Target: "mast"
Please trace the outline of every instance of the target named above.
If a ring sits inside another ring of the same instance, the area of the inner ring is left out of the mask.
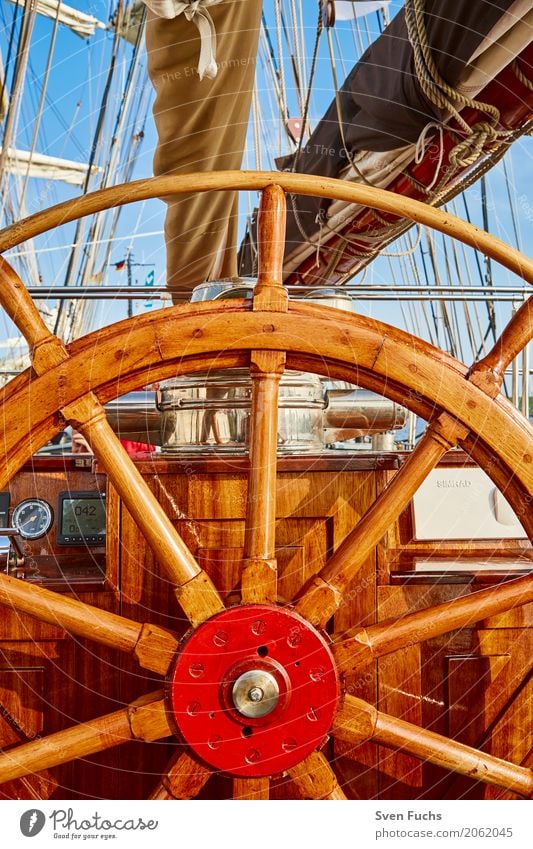
[[[26,0],[22,13],[21,30],[17,50],[12,86],[2,139],[2,148],[0,152],[0,175],[4,175],[8,151],[18,115],[20,100],[24,86],[24,82],[29,58],[29,51],[36,13],[32,0]],[[5,181],[2,190],[2,199],[5,192]]]
[[[120,156],[125,153],[128,160],[131,156],[132,149],[137,150],[138,135],[133,131],[124,145],[123,138],[126,121],[130,114],[133,99],[144,87],[138,76],[140,52],[143,41],[146,12],[144,8],[138,26],[132,55],[129,63],[119,107],[111,137],[111,142],[99,187],[104,188],[116,182]],[[112,222],[109,231],[111,239],[115,233],[121,212],[120,208],[95,216],[92,220],[87,239],[88,246],[83,255],[78,273],[78,285],[83,286],[88,285],[95,274],[95,268],[99,251],[98,246],[107,219]],[[83,330],[88,304],[85,304],[85,309],[77,311],[75,320],[68,329],[69,335],[76,336]],[[110,240],[99,277],[102,277],[110,254],[112,242]]]

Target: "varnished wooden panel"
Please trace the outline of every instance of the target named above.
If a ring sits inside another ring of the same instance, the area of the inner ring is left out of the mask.
[[[4,748],[24,740],[34,739],[42,733],[43,727],[43,668],[32,668],[15,667],[7,669],[0,669],[0,732]]]
[[[497,630],[493,629],[478,632],[479,653],[474,656],[449,659],[448,695],[448,714],[449,734],[460,740],[498,757],[527,766],[531,765],[530,733],[532,725],[532,687],[531,676],[533,637],[530,631]],[[447,796],[454,799],[459,792],[470,798],[518,798],[513,794],[498,788],[487,787],[456,777],[447,789]]]
[[[35,666],[26,666],[36,654],[33,644],[13,644],[0,654],[0,739],[2,748],[9,748],[21,743],[38,739],[43,731],[45,704],[43,697],[44,668],[38,665],[38,658],[35,659]],[[11,799],[34,799],[48,798],[54,791],[57,783],[48,770],[41,773],[8,782],[0,787],[0,798]]]

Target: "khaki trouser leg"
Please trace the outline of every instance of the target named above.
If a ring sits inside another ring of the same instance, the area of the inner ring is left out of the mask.
[[[258,0],[229,0],[209,9],[217,31],[217,60],[219,67],[217,78],[200,80],[196,71],[200,47],[197,28],[182,15],[172,20],[160,19],[149,13],[147,29],[148,69],[156,92],[154,114],[159,139],[154,161],[155,175],[231,169],[240,169],[254,82],[256,54],[262,3]],[[214,192],[202,195],[185,195],[169,200],[165,227],[167,254],[167,282],[175,301],[187,299],[187,293],[198,283],[213,277],[236,276],[237,206],[235,192]]]

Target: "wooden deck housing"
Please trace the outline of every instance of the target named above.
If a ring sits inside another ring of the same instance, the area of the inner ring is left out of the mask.
[[[528,759],[526,727],[530,721],[531,687],[530,678],[532,603],[400,650],[365,664],[346,678],[346,692],[377,705],[380,710],[518,764]],[[69,637],[64,630],[2,607],[0,626],[0,742],[3,749],[118,710],[140,695],[162,686],[159,675],[139,672],[137,664],[123,654],[82,639]],[[327,630],[344,633],[461,597],[527,571],[533,556],[528,540],[464,540],[415,542],[413,535],[411,504],[366,561]],[[275,527],[279,601],[291,600],[320,569],[401,465],[403,456],[339,453],[308,458],[296,457],[279,460]],[[113,486],[108,487],[107,547],[57,546],[55,525],[44,539],[26,543],[29,564],[38,567],[41,585],[136,621],[147,621],[184,635],[189,626],[184,616],[178,617],[172,590]],[[239,578],[243,560],[248,464],[244,459],[152,458],[136,461],[137,467],[203,569],[210,575],[226,604],[240,602]],[[348,798],[510,798],[515,794],[448,772],[432,764],[368,741],[357,746],[331,740],[325,748]],[[2,798],[32,798],[33,794],[58,797],[146,798],[154,790],[170,756],[179,748],[175,741],[150,743],[130,742],[109,751],[2,785]],[[10,487],[11,504],[38,495],[55,507],[60,490],[106,490],[106,477],[89,458],[36,458],[16,475]],[[232,795],[230,780],[213,776],[201,792],[205,795]],[[298,789],[287,777],[278,777],[270,794],[297,797]],[[472,466],[461,451],[446,455],[439,468]],[[413,568],[418,561],[449,561],[449,569],[433,572]],[[494,572],[478,572],[479,560],[493,560]]]

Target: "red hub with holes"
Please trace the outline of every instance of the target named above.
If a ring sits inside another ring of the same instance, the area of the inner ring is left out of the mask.
[[[196,754],[212,767],[233,775],[257,777],[279,773],[295,765],[320,745],[331,727],[339,696],[339,682],[333,658],[326,641],[313,627],[293,611],[269,605],[247,605],[223,611],[202,624],[184,641],[169,678],[169,698],[171,710],[180,735]]]

